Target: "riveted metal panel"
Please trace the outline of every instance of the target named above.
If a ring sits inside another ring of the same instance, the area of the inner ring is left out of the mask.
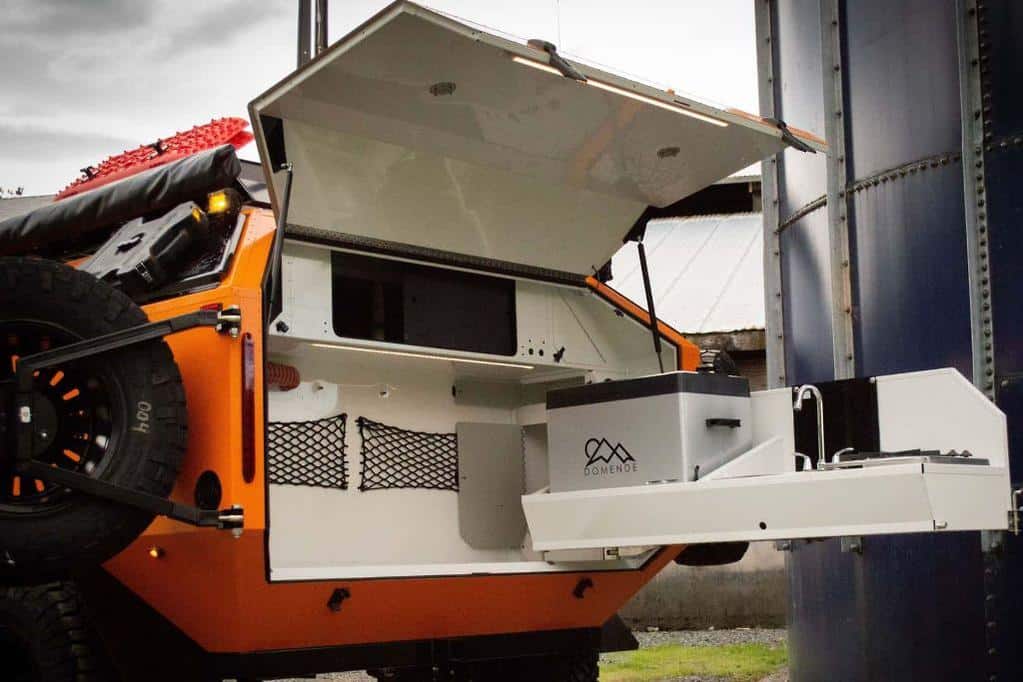
[[[781,236],[782,279],[784,283],[783,296],[785,315],[786,358],[787,380],[790,385],[834,379],[833,356],[831,338],[830,271],[827,212],[819,210],[808,214],[785,229]]]
[[[822,105],[820,16],[818,0],[777,0],[771,3],[775,6],[776,76],[779,88],[777,116],[801,128],[808,129],[822,136],[825,132],[825,123]],[[808,154],[789,148],[784,151],[779,169],[780,181],[779,187],[780,215],[783,223],[808,204],[822,197],[826,191],[825,154]]]
[[[847,45],[845,64],[849,126],[850,178],[860,179],[913,160],[956,151],[960,148],[960,108],[955,18],[952,0],[845,1],[846,13],[844,28]]]
[[[980,26],[981,68],[987,97],[985,104],[986,132],[990,133],[992,140],[1000,140],[1008,136],[1019,136],[1023,130],[1023,89],[1019,88],[1023,80],[1023,43],[1020,39],[1020,33],[1023,29],[1023,4],[1015,0],[985,0],[977,3]]]
[[[831,105],[831,115],[846,119],[843,127],[833,121],[830,129],[845,132],[845,164],[828,168],[832,204],[837,196],[849,210],[852,323],[858,377],[948,365],[972,375],[972,342],[962,157],[957,26],[954,0],[843,0],[835,13],[833,0],[818,0],[841,48],[831,52],[839,69],[817,83],[826,96],[841,85],[841,101]],[[844,551],[841,540],[798,546],[787,559],[790,582],[790,656],[793,680],[980,679],[989,661],[984,635],[984,567],[979,533],[935,537],[899,536],[866,539],[861,552]],[[830,358],[831,336],[814,336],[807,319],[827,313],[832,296],[823,213],[819,209],[789,226],[782,239],[786,306],[787,362],[792,380],[820,379],[819,366]],[[823,18],[818,8],[802,7],[805,17],[794,26]],[[821,58],[821,52],[806,48],[804,39],[802,59]],[[779,36],[786,35],[783,15],[779,14]],[[829,23],[824,20],[818,33],[829,36]],[[798,177],[790,173],[779,180],[783,185]]]
[[[1023,195],[1019,188],[1023,172],[1023,66],[1023,5],[1016,0],[977,1],[978,52],[984,143],[981,167],[986,191],[977,197],[977,214],[989,232],[978,235],[981,246],[988,236],[989,270],[980,274],[990,277],[990,306],[985,308],[982,300],[982,313],[992,317],[994,387],[998,405],[1008,416],[1011,471],[1017,488],[1023,480],[1023,311],[1019,302],[1023,299]],[[1023,667],[1023,541],[1019,535],[989,538],[994,547],[986,564],[986,629],[989,635],[990,669],[1001,680],[1015,679]]]
[[[966,377],[971,375],[971,341],[963,217],[962,171],[957,154],[951,154],[906,174],[872,182],[851,194],[857,229],[854,243],[858,308],[856,329],[861,373],[866,376],[949,366],[958,368]]]

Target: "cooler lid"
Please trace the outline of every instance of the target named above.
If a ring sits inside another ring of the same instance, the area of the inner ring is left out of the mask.
[[[288,219],[290,233],[320,231],[374,244],[416,248],[579,275],[590,275],[608,260],[647,206],[663,207],[782,149],[786,143],[777,124],[734,110],[722,110],[578,63],[569,65],[583,80],[563,75],[548,52],[483,31],[406,1],[394,3],[253,101],[249,108],[276,211],[282,195],[283,173],[276,172],[285,160],[293,164],[293,187]],[[799,139],[821,150],[823,141],[794,130]]]

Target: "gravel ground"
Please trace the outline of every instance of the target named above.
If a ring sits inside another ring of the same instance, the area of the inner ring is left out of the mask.
[[[644,648],[666,644],[678,644],[686,646],[717,646],[735,644],[758,644],[777,645],[785,642],[787,632],[783,629],[759,629],[742,628],[738,629],[678,631],[640,631],[634,633],[639,641],[640,647]],[[362,672],[350,672],[321,675],[315,679],[322,681],[341,682],[375,682],[371,677]],[[788,673],[784,671],[767,677],[761,682],[788,682]],[[686,677],[671,682],[723,682],[719,679]],[[613,660],[616,654],[604,654],[601,660]],[[299,680],[285,680],[279,682],[304,682]]]

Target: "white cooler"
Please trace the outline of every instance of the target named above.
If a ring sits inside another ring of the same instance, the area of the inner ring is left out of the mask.
[[[752,447],[752,428],[749,384],[745,378],[712,373],[673,372],[633,379],[598,383],[552,391],[547,394],[548,457],[550,492],[556,492],[696,480]]]

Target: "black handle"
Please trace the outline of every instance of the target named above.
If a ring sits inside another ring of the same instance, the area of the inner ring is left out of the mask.
[[[709,418],[705,420],[707,428],[720,427],[737,428],[741,426],[741,420],[734,418]]]

